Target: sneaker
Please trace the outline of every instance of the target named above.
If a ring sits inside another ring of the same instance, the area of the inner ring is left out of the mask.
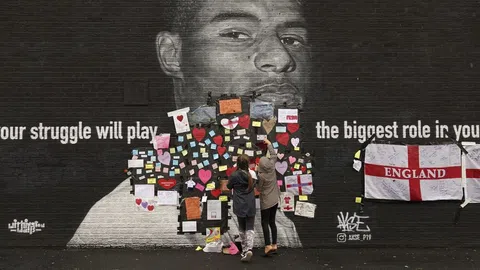
[[[251,259],[253,255],[253,252],[249,250],[250,251],[248,251],[242,256],[241,261],[244,262],[249,262]]]

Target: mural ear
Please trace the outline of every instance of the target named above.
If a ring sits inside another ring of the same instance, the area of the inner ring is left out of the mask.
[[[174,34],[170,32],[161,32],[157,35],[156,42],[157,57],[161,67],[165,74],[177,78],[183,79],[183,74],[181,71],[181,47],[182,43],[181,38],[178,34]]]

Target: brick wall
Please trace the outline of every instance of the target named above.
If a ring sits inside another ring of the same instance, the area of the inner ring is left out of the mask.
[[[352,156],[360,144],[352,139],[324,140],[316,138],[315,123],[324,120],[330,124],[341,125],[345,121],[367,124],[415,123],[418,119],[432,126],[437,119],[444,124],[477,124],[480,113],[477,95],[479,54],[473,45],[479,42],[473,28],[477,18],[475,1],[456,2],[443,0],[434,2],[397,1],[343,3],[336,1],[322,1],[309,9],[313,25],[311,42],[315,47],[316,69],[323,79],[315,88],[303,113],[306,147],[316,151],[315,193],[309,200],[317,204],[316,219],[291,216],[304,246],[342,246],[337,241],[337,216],[340,212],[352,214],[360,210],[353,200],[362,193],[360,177],[351,167]],[[172,131],[173,125],[165,114],[175,106],[171,97],[172,82],[162,73],[157,62],[154,42],[156,33],[166,24],[161,17],[162,4],[154,0],[137,3],[93,0],[72,2],[8,1],[5,9],[2,48],[0,126],[34,126],[41,122],[45,125],[75,125],[80,121],[89,126],[104,125],[116,120],[132,126],[137,120],[146,125],[156,125],[161,130]],[[124,178],[122,171],[133,147],[149,143],[138,139],[128,146],[124,140],[86,140],[73,145],[50,141],[25,141],[0,140],[3,167],[1,171],[0,191],[1,215],[0,246],[65,246],[93,204],[114,189]],[[457,226],[452,220],[460,202],[402,203],[366,202],[363,213],[372,235],[371,241],[350,242],[346,245],[387,246],[477,246],[477,205],[467,205]],[[32,235],[12,233],[6,228],[12,219],[46,222],[46,228]],[[125,92],[138,97],[148,92],[148,105],[127,105],[124,99]],[[442,140],[408,139],[401,142],[428,143]]]

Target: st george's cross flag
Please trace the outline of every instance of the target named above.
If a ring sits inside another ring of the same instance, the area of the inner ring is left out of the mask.
[[[464,147],[468,153],[465,156],[465,182],[466,187],[465,194],[465,201],[469,201],[471,203],[480,203],[480,145],[465,145]]]
[[[459,148],[456,144],[436,145],[404,145],[382,144],[370,144],[366,147],[365,154],[364,168],[365,184],[365,198],[391,200],[414,201],[457,200],[461,200],[463,196],[462,183],[461,153]]]

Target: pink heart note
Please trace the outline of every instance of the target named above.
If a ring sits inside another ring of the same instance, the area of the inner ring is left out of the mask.
[[[284,153],[277,153],[278,160],[279,158],[280,160],[283,159],[284,155]]]
[[[275,167],[278,172],[283,175],[286,171],[288,167],[288,165],[286,161],[280,162],[277,161],[275,164]]]
[[[204,184],[208,182],[210,179],[212,175],[212,172],[209,170],[200,169],[198,173],[200,179]]]
[[[292,156],[289,156],[289,163],[292,164],[296,161],[296,158]]]
[[[158,161],[163,164],[165,165],[169,165],[170,164],[171,156],[169,152],[164,152],[163,154],[159,155],[158,156]]]

